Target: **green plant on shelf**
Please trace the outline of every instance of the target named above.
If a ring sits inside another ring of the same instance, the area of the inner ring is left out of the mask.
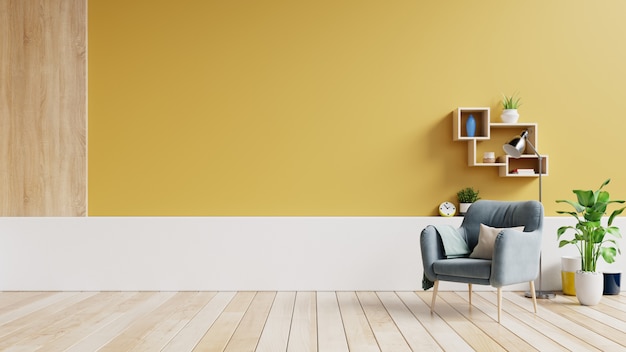
[[[479,194],[479,190],[474,190],[474,188],[472,187],[467,187],[457,192],[457,197],[459,202],[462,203],[472,203],[480,199]]]
[[[519,106],[521,106],[521,99],[520,97],[516,97],[517,93],[512,94],[514,95],[508,96],[502,94],[503,96],[502,104],[504,109],[518,109]]]

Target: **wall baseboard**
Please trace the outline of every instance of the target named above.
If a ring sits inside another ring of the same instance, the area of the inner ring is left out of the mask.
[[[0,220],[0,291],[99,291],[114,290],[183,291],[190,290],[353,291],[357,290],[398,291],[421,290],[422,267],[419,246],[419,236],[422,229],[429,224],[459,224],[463,218],[421,217],[45,217],[8,217]],[[544,220],[542,290],[561,290],[560,256],[575,255],[575,248],[559,249],[556,240],[556,229],[571,220],[553,216]],[[467,285],[442,282],[440,290],[467,290]],[[611,270],[626,271],[625,261],[620,257]],[[528,290],[528,284],[507,286],[506,290]],[[625,228],[626,222],[619,217],[617,225]],[[488,286],[475,286],[477,290],[490,290]]]

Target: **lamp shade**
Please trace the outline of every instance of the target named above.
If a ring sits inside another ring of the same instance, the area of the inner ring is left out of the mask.
[[[519,158],[523,153],[525,149],[526,145],[526,138],[528,134],[528,130],[524,130],[520,135],[515,137],[507,143],[503,145],[503,149],[506,153],[506,154],[515,158]]]

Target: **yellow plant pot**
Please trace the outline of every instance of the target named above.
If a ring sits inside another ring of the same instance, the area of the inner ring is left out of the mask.
[[[574,296],[576,295],[575,284],[575,272],[571,272],[561,271],[562,284],[562,288],[563,294],[568,295]]]
[[[569,295],[576,296],[575,281],[575,272],[581,268],[581,260],[580,256],[563,256],[561,259],[562,269],[561,273],[562,283],[562,290],[565,295]]]

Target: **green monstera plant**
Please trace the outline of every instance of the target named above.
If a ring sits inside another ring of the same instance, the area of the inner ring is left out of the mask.
[[[622,238],[618,227],[612,225],[615,217],[622,213],[626,207],[613,210],[608,219],[607,226],[602,225],[602,218],[606,213],[608,205],[614,203],[624,203],[624,200],[611,200],[609,192],[602,190],[611,180],[607,179],[596,191],[588,190],[573,190],[577,197],[577,201],[563,200],[557,200],[556,203],[566,203],[571,205],[576,211],[557,211],[558,214],[566,214],[575,217],[577,221],[576,226],[562,226],[557,231],[557,237],[560,241],[559,248],[571,244],[576,245],[581,255],[582,263],[582,271],[595,272],[597,261],[601,257],[608,263],[614,263],[616,254],[621,253],[618,244],[614,239],[606,235],[610,235],[616,238]],[[571,234],[573,229],[573,238],[568,239],[562,239],[562,235]]]

